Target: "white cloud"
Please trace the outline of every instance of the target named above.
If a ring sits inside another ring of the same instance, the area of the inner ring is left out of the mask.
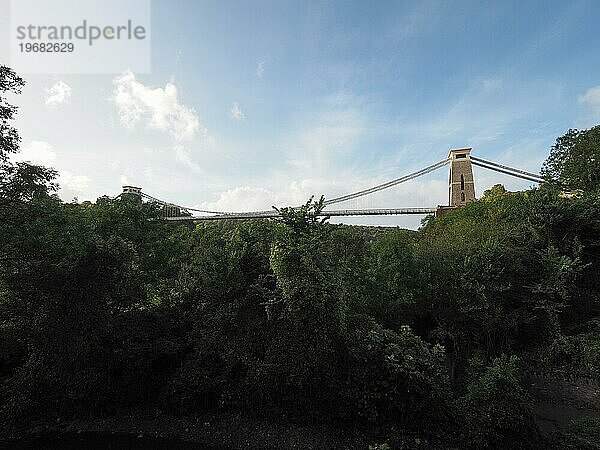
[[[71,87],[62,81],[59,81],[50,88],[45,88],[46,95],[45,104],[48,106],[56,106],[61,104],[68,103],[72,93]]]
[[[259,61],[261,62],[258,62],[256,70],[256,75],[258,78],[262,78],[265,72],[265,62],[263,61]]]
[[[237,102],[234,102],[230,111],[230,115],[232,118],[237,120],[241,120],[245,118],[245,114],[244,113],[239,106]]]
[[[356,145],[360,139],[365,129],[362,118],[355,109],[346,107],[332,110],[317,116],[317,122],[313,123],[292,140],[289,145],[291,149],[287,154],[289,163],[297,169],[304,170],[306,174],[329,169],[330,165],[338,166],[342,157],[347,156],[356,150]]]
[[[584,95],[579,98],[580,102],[588,105],[596,116],[600,117],[600,86],[599,86],[588,89]]]
[[[333,197],[339,194],[357,191],[361,187],[360,182],[356,183],[355,178],[349,177],[342,181],[312,178],[290,181],[288,174],[273,174],[278,179],[273,182],[274,187],[270,188],[245,186],[240,186],[218,193],[217,201],[205,202],[196,206],[206,209],[224,211],[247,211],[270,210],[272,206],[282,207],[299,205],[305,203],[313,195],[318,198],[323,194]]]
[[[66,170],[61,170],[57,180],[59,185],[59,193],[61,198],[65,201],[70,201],[76,198],[78,201],[91,200],[95,198],[89,191],[90,179],[84,175],[75,175]]]
[[[195,206],[201,209],[234,212],[241,212],[265,210],[270,210],[272,206],[282,207],[289,206],[297,206],[304,203],[313,195],[316,199],[323,195],[328,199],[361,190],[390,180],[384,177],[371,178],[359,177],[350,172],[346,172],[333,179],[324,179],[308,178],[296,181],[276,182],[272,188],[240,186],[218,193],[215,201],[204,202]],[[329,206],[330,210],[343,209],[387,208],[402,207],[434,207],[439,204],[445,204],[447,199],[447,185],[446,176],[443,172],[421,180],[414,180],[392,188],[354,200],[339,203]]]
[[[141,122],[150,128],[166,132],[179,141],[193,139],[198,131],[206,132],[200,124],[194,109],[181,104],[178,98],[178,91],[176,86],[170,82],[166,84],[164,88],[151,88],[139,82],[131,71],[129,69],[114,79],[115,88],[112,97],[118,108],[121,123],[129,129]]]
[[[37,165],[50,166],[56,159],[56,153],[50,144],[44,141],[32,141],[25,145],[24,145],[19,153],[13,158],[17,161],[27,161]]]
[[[213,202],[205,202],[198,206],[206,209],[224,211],[252,211],[270,209],[270,206],[274,204],[276,194],[268,189],[257,187],[241,186],[219,193],[217,200]]]
[[[58,181],[61,187],[64,189],[78,193],[83,193],[89,186],[90,178],[84,175],[74,175],[67,171],[61,171]]]
[[[60,169],[57,179],[60,189],[60,195],[62,199],[69,201],[76,197],[80,199],[93,199],[89,192],[90,177],[83,175],[76,175],[67,170]],[[26,161],[35,164],[46,166],[54,166],[57,158],[57,155],[52,146],[48,143],[44,141],[32,141],[22,147],[21,152],[14,156],[14,161]]]
[[[195,172],[200,172],[200,168],[198,164],[193,161],[191,157],[190,152],[181,145],[176,145],[174,148],[176,161],[178,161],[190,169]]]

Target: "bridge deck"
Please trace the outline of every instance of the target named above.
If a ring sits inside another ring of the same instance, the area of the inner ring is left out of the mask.
[[[321,217],[365,216],[374,215],[421,215],[434,214],[437,208],[390,208],[388,209],[365,209],[349,210],[351,209],[323,211],[318,215]],[[176,221],[195,221],[218,220],[235,220],[248,219],[271,218],[276,218],[280,216],[278,212],[274,210],[272,211],[262,211],[242,213],[236,213],[216,215],[166,217],[165,220]]]

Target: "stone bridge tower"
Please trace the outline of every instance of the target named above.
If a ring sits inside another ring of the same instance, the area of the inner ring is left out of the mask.
[[[466,203],[475,199],[475,194],[474,181],[470,156],[471,148],[451,149],[449,153],[450,165],[449,190],[449,207],[457,207],[465,205]]]
[[[142,189],[143,188],[134,186],[128,185],[122,186],[123,190],[120,197],[124,198],[128,198],[127,197],[135,199],[136,202],[140,204],[142,203]]]

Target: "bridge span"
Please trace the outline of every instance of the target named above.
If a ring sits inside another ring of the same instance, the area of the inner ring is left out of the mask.
[[[436,213],[437,208],[422,208],[417,207],[413,208],[391,208],[369,209],[351,209],[323,211],[316,215],[319,217],[335,217],[358,216],[404,215],[424,215]],[[271,211],[242,212],[238,213],[228,213],[216,215],[196,216],[181,216],[165,217],[165,220],[172,221],[197,221],[220,220],[264,219],[281,217],[277,210]]]
[[[326,198],[324,204],[326,209],[318,215],[324,217],[403,215],[425,215],[432,214],[441,215],[451,210],[462,206],[475,199],[475,191],[472,165],[538,183],[546,182],[540,175],[479,158],[471,156],[471,148],[459,148],[450,150],[447,158],[424,168],[387,182],[380,184],[355,192],[332,198]],[[446,166],[450,164],[448,194],[448,204],[429,208],[417,207],[384,208],[368,209],[346,209],[326,210],[331,205],[344,202],[362,197],[397,186],[402,183],[415,179]],[[124,186],[121,195],[132,195],[140,198],[140,200],[155,204],[161,208],[163,219],[170,221],[197,221],[220,220],[263,219],[277,218],[281,215],[276,209],[265,211],[234,212],[216,211],[182,206],[162,200],[142,192],[142,188],[133,186]]]

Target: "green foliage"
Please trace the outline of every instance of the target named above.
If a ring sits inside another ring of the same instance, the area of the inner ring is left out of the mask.
[[[415,233],[408,230],[395,229],[378,238],[370,248],[368,265],[370,282],[369,287],[371,292],[367,311],[373,315],[382,325],[395,329],[413,321],[421,306],[415,302],[415,293],[420,283],[418,265],[416,259],[416,250]]]
[[[343,386],[342,395],[345,400],[345,409],[352,419],[377,423],[391,421],[407,429],[425,430],[428,423],[447,424],[450,412],[449,405],[449,387],[447,373],[444,366],[445,352],[441,346],[429,346],[408,327],[404,326],[396,333],[382,328],[364,317],[356,317],[349,326],[348,346],[350,351],[349,359],[346,361],[348,373]],[[435,434],[441,430],[427,430],[427,433]]]
[[[205,355],[194,353],[186,358],[176,372],[168,381],[162,393],[162,403],[171,410],[179,414],[192,414],[197,412],[214,410],[222,406],[226,398],[227,386],[231,381],[231,368],[217,355]]]
[[[542,345],[555,338],[564,328],[598,313],[598,284],[593,274],[598,268],[598,197],[594,194],[575,199],[562,198],[550,188],[509,194],[498,187],[495,192],[448,215],[431,220],[416,236],[414,247],[414,259],[418,274],[414,313],[418,312],[413,323],[420,333],[445,345],[451,354],[451,378],[458,382],[464,374],[467,359],[476,351],[481,351],[486,358],[493,359],[503,353],[516,353],[529,346]]]
[[[542,168],[542,175],[567,189],[573,190],[594,191],[600,187],[600,126],[596,126],[587,130],[570,129],[566,134],[558,138]]]
[[[347,312],[347,304],[337,289],[328,260],[328,254],[323,244],[330,230],[316,217],[323,206],[323,198],[318,202],[310,201],[299,210],[288,209],[280,210],[283,218],[271,251],[270,264],[275,277],[279,294],[274,302],[270,304],[268,312],[276,328],[276,337],[266,356],[269,366],[279,363],[278,374],[286,379],[285,385],[292,390],[306,391],[308,383],[315,387],[314,378],[333,379],[338,354],[341,350]],[[325,387],[317,385],[315,391],[319,391]],[[315,397],[323,394],[315,392]]]
[[[562,431],[560,439],[560,446],[565,449],[592,450],[600,449],[600,418],[594,417],[596,418],[587,418],[571,421],[566,428]]]
[[[512,448],[538,448],[539,442],[539,434],[529,405],[527,396],[520,384],[518,379],[517,358],[513,356],[503,356],[494,360],[481,377],[477,378],[469,383],[466,394],[459,400],[459,408],[464,416],[464,445],[469,448],[506,448],[507,443],[511,442]]]
[[[488,190],[485,190],[482,199],[485,200],[491,201],[499,198],[506,194],[507,192],[503,185],[499,184],[497,184]]]
[[[381,443],[383,444],[379,444],[369,445],[369,450],[390,450],[391,448],[389,444],[387,443]]]
[[[13,119],[17,111],[17,107],[8,103],[6,100],[7,93],[19,94],[25,83],[13,70],[6,66],[0,64],[0,164],[5,164],[8,157],[11,154],[17,153],[20,141],[20,138],[16,129],[8,122]]]
[[[264,356],[272,332],[272,326],[267,323],[266,307],[274,296],[274,281],[269,265],[270,246],[275,231],[272,224],[263,222],[238,222],[221,227],[216,224],[200,225],[189,235],[188,248],[184,251],[185,261],[181,267],[175,291],[182,309],[187,312],[192,320],[190,350],[163,392],[161,401],[174,407],[177,411],[190,412],[230,405],[242,406],[261,389],[254,385],[248,386],[248,379]]]
[[[546,352],[544,361],[547,368],[563,373],[566,376],[586,378],[600,382],[600,330],[590,331],[590,332],[567,336],[563,335],[557,336],[551,343]]]

